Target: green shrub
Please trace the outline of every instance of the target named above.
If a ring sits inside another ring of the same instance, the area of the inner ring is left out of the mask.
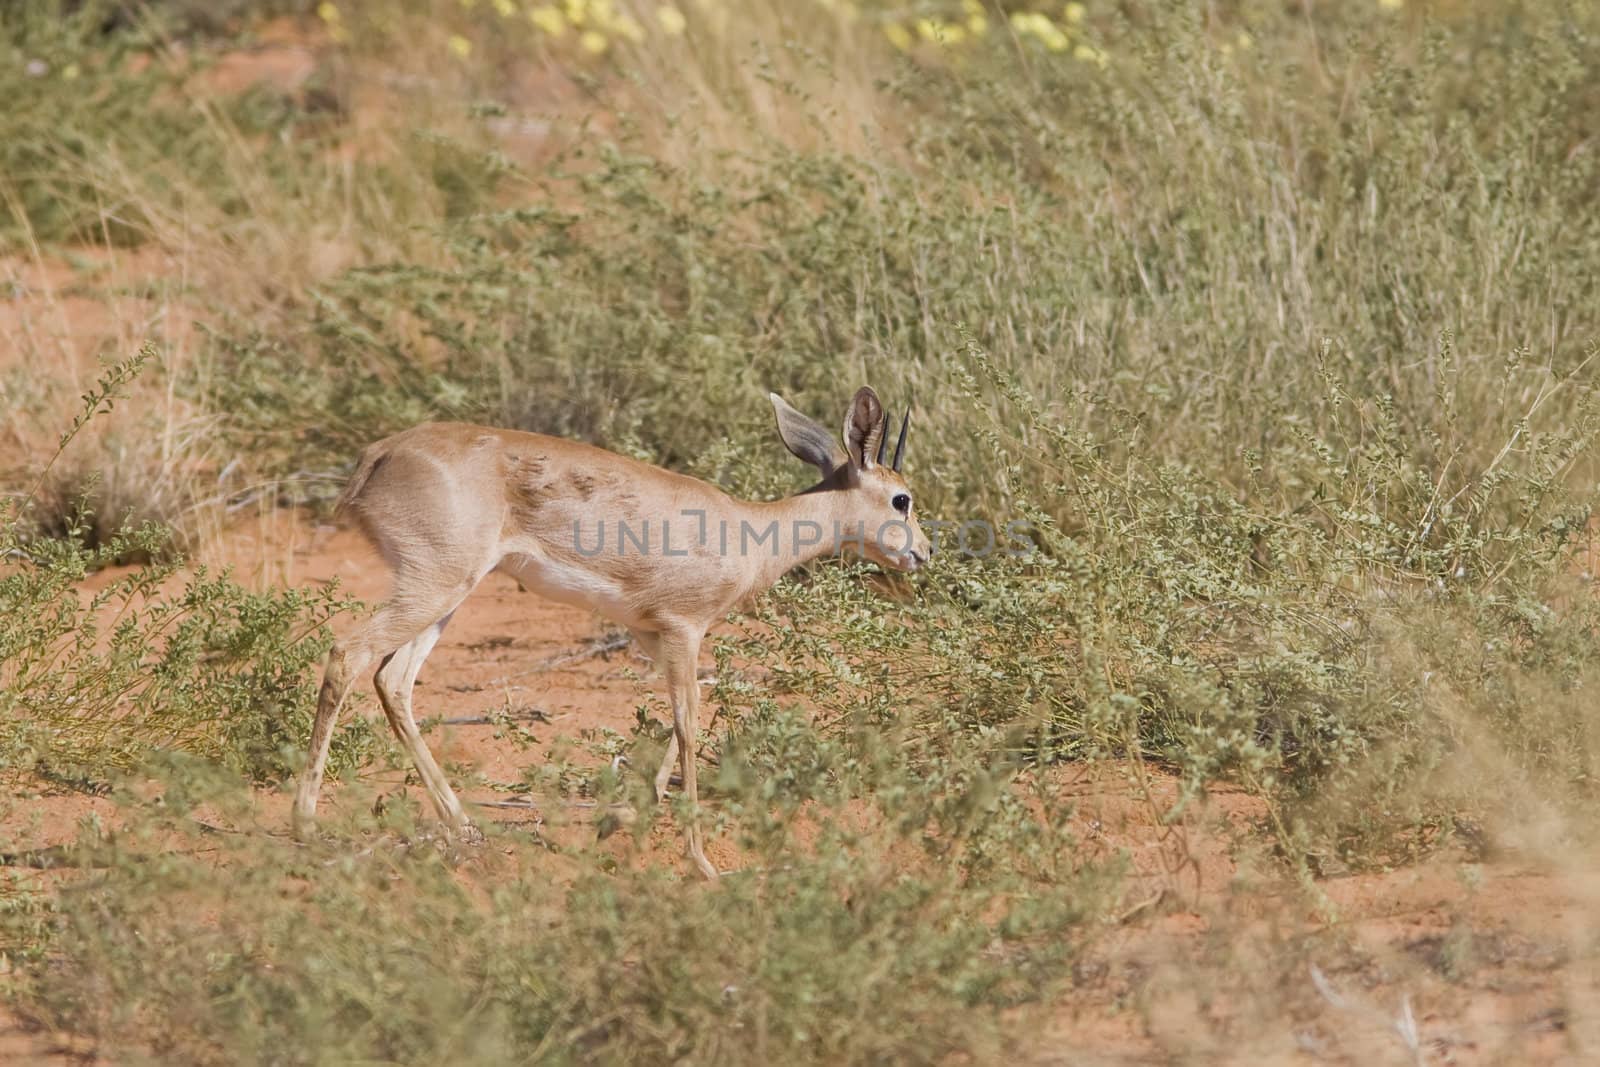
[[[261,782],[278,780],[290,773],[295,751],[309,739],[314,669],[332,643],[327,624],[332,615],[353,606],[336,588],[253,592],[205,567],[189,568],[170,548],[167,532],[153,524],[121,529],[89,546],[84,535],[92,516],[79,510],[60,537],[38,532],[31,492],[6,503],[0,515],[0,616],[8,621],[0,631],[0,766],[12,775],[40,773],[59,782],[101,779],[166,749],[201,755]],[[149,345],[135,357],[109,367],[85,399],[83,412],[64,435],[52,466],[91,419],[112,407],[154,352]],[[362,721],[343,730],[335,743],[336,765],[346,769],[369,752],[372,737]],[[99,575],[130,557],[147,562]],[[85,595],[84,582],[97,574],[99,587]],[[48,465],[33,484],[36,491],[50,473]]]
[[[202,800],[212,812],[248,811],[251,803],[207,765],[173,764],[118,812],[114,837],[87,830],[74,856],[101,869],[98,877],[63,888],[50,946],[57,965],[36,972],[17,996],[30,1015],[125,1048],[192,1062],[334,1063],[377,1058],[392,1062],[627,1061],[664,1058],[724,1062],[759,1054],[783,1062],[937,1062],[998,1047],[998,1009],[1047,998],[1067,978],[1082,924],[1114,902],[1117,869],[1076,860],[1063,805],[1033,806],[981,782],[953,794],[964,772],[927,780],[887,750],[819,739],[803,720],[777,717],[743,730],[752,751],[784,744],[823,745],[832,767],[855,762],[879,799],[851,812],[816,799],[804,811],[820,832],[801,846],[791,834],[797,793],[819,787],[830,767],[791,768],[787,782],[771,782],[726,762],[717,783],[725,827],[742,843],[745,866],[708,892],[656,867],[621,868],[586,845],[567,858],[489,823],[492,844],[459,869],[393,806],[378,837],[335,826],[317,845],[298,846],[278,835],[203,832],[187,815]]]

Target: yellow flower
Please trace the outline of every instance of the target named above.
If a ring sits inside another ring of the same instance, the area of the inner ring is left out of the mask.
[[[1080,44],[1074,49],[1073,54],[1076,59],[1086,62],[1094,62],[1103,68],[1109,63],[1109,55],[1104,51],[1085,44]]]
[[[1404,6],[1404,0],[1379,0],[1379,6],[1385,9],[1392,10],[1397,10]]]
[[[642,42],[645,37],[643,29],[639,23],[630,16],[625,14],[617,16],[610,21],[610,27],[615,33],[636,43]]]
[[[566,32],[566,23],[560,11],[553,6],[545,5],[530,9],[528,13],[529,20],[540,30],[547,35],[553,37],[560,37]]]
[[[916,21],[917,34],[923,39],[944,46],[954,46],[959,44],[966,38],[966,29],[957,24],[945,23],[936,19],[923,18]]]
[[[581,26],[585,23],[588,13],[586,0],[564,0],[564,11],[567,21],[574,26]]]
[[[472,51],[472,45],[470,41],[461,35],[451,35],[447,42],[449,50],[459,58],[466,59]]]
[[[603,54],[610,44],[604,34],[591,30],[583,33],[579,40],[580,46],[587,52],[594,55]]]
[[[81,70],[78,64],[74,62],[66,65],[61,71],[61,77],[66,80],[74,80],[79,77]]]
[[[1240,50],[1248,50],[1252,48],[1254,44],[1253,36],[1247,32],[1241,31],[1237,36],[1236,41],[1237,45]]]
[[[1080,23],[1084,20],[1086,13],[1086,9],[1084,3],[1074,2],[1065,3],[1064,10],[1064,17],[1067,22],[1074,24]]]
[[[330,36],[336,43],[343,43],[348,40],[348,33],[341,21],[340,12],[334,3],[325,0],[316,8],[316,13],[326,25]]]
[[[685,17],[678,8],[670,4],[661,4],[657,10],[657,19],[663,31],[670,36],[678,36],[684,32],[687,24]]]
[[[1068,43],[1066,36],[1047,15],[1035,12],[1013,12],[1009,18],[1013,28],[1019,35],[1033,35],[1048,47],[1056,51],[1064,50]]]
[[[493,0],[493,5],[499,15],[505,18],[513,17],[518,11],[512,0]]]
[[[1051,51],[1064,51],[1070,46],[1070,41],[1066,34],[1045,14],[1033,12],[1014,12],[1010,17],[1010,21],[1015,31],[1020,35],[1031,34],[1037,38]]]
[[[966,13],[967,17],[965,21],[967,30],[975,36],[983,36],[987,32],[989,23],[984,5],[980,0],[962,0],[962,10]]]
[[[909,50],[913,44],[913,38],[905,27],[897,23],[886,23],[883,29],[885,35],[893,46],[902,51]]]

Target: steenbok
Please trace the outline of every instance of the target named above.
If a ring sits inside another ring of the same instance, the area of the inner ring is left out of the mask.
[[[665,676],[674,716],[674,736],[654,782],[660,799],[677,759],[691,814],[686,833],[687,854],[706,877],[715,877],[692,814],[697,800],[695,748],[698,704],[697,658],[707,627],[795,566],[848,546],[879,564],[911,572],[927,562],[932,547],[915,520],[912,497],[901,471],[908,418],[903,419],[892,461],[883,462],[890,421],[873,390],[862,387],[845,413],[842,447],[827,430],[771,394],[779,434],[791,453],[820,470],[821,482],[797,495],[769,503],[737,500],[705,482],[581,443],[530,433],[459,424],[424,424],[367,447],[337,507],[355,521],[394,571],[391,595],[363,625],[334,645],[326,665],[308,757],[293,809],[297,833],[310,827],[338,712],[352,685],[376,663],[375,686],[391,727],[411,755],[437,813],[458,837],[478,836],[412,718],[412,691],[418,672],[457,608],[490,571],[507,572],[524,587],[558,601],[589,608],[627,628]]]

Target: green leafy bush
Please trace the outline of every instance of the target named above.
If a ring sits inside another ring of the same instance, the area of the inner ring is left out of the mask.
[[[161,750],[179,750],[208,758],[261,782],[282,779],[309,736],[314,670],[332,642],[326,623],[351,605],[335,588],[250,592],[226,574],[188,566],[170,549],[167,531],[153,524],[125,529],[87,546],[83,532],[93,517],[79,510],[61,537],[39,532],[31,493],[6,502],[0,516],[0,616],[8,621],[0,631],[0,765],[13,775],[41,773],[60,782],[102,779],[112,771],[124,771]],[[112,407],[154,352],[149,345],[135,357],[109,367],[85,399],[83,412],[62,437],[58,459],[90,420]],[[343,730],[335,746],[337,766],[348,767],[367,753],[372,737],[362,722]],[[131,557],[147,562],[118,569],[114,565]],[[48,465],[34,482],[35,491],[49,474]],[[92,575],[97,588],[84,589]]]
[[[36,972],[17,997],[35,1018],[154,1056],[197,1062],[332,1063],[377,1058],[393,1062],[615,1061],[652,1059],[741,1060],[754,1051],[782,1062],[945,1062],[951,1054],[985,1054],[1000,1046],[997,1008],[1039,1002],[1067,979],[1082,923],[1115,902],[1118,869],[1075,860],[1064,806],[1023,804],[980,780],[955,801],[958,773],[926,780],[887,750],[817,739],[803,720],[771,719],[743,730],[747,747],[769,751],[786,737],[824,746],[831,768],[855,762],[884,804],[848,812],[819,799],[797,813],[794,791],[820,785],[827,767],[792,768],[788,783],[744,777],[729,759],[717,784],[727,829],[740,840],[745,866],[708,892],[656,867],[619,867],[586,844],[569,858],[488,824],[493,844],[459,868],[410,823],[407,808],[390,807],[379,835],[338,826],[311,847],[255,832],[205,834],[187,815],[202,800],[212,812],[249,811],[250,801],[207,765],[172,764],[143,802],[128,797],[113,837],[86,830],[73,856],[99,867],[101,876],[64,888],[50,945],[58,965]],[[792,835],[798,814],[810,817],[820,833],[802,847]]]

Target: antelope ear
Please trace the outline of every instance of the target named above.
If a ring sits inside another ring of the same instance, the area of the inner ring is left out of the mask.
[[[849,461],[830,434],[823,426],[793,408],[776,393],[769,393],[774,408],[779,434],[789,451],[801,460],[818,468],[825,479],[837,468]]]
[[[884,413],[878,397],[870,387],[864,386],[857,391],[847,412],[844,424],[844,441],[851,462],[860,469],[871,469],[876,465],[880,442],[885,432]]]

